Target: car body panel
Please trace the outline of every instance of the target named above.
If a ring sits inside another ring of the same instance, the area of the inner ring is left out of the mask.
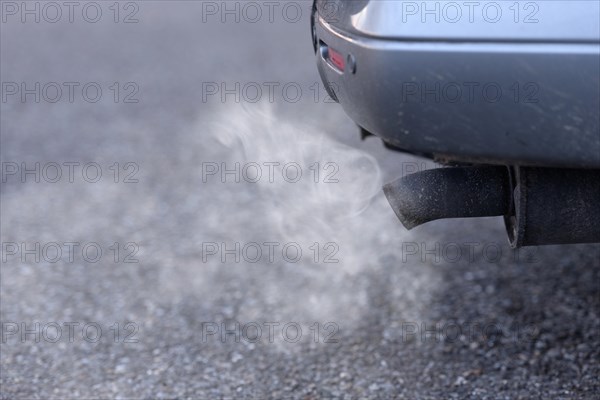
[[[374,22],[364,16],[385,14],[382,9],[389,1],[351,1],[339,6],[337,19],[318,11],[315,16],[314,29],[318,67],[323,80],[349,116],[364,129],[383,138],[386,142],[406,151],[431,155],[450,160],[503,164],[585,168],[600,168],[600,38],[597,34],[599,22],[581,8],[579,2],[560,20],[560,4],[567,8],[568,2],[557,2],[547,9],[541,4],[547,18],[560,23],[550,35],[548,25],[538,24],[539,31],[525,29],[502,35],[484,29],[475,24],[454,24],[445,31],[434,25],[429,36],[415,28],[413,37],[403,36],[405,26],[398,24],[397,34],[391,35],[385,28],[373,33]],[[326,59],[329,46],[350,59],[342,72]],[[566,34],[570,27],[563,25],[578,18],[584,23],[589,20],[588,28],[576,29]],[[326,2],[316,1],[316,10],[325,6]],[[389,10],[387,21],[393,17],[393,9]],[[350,69],[350,61],[356,65]]]
[[[600,34],[600,2],[587,0],[503,1],[441,1],[361,0],[328,0],[320,2],[319,13],[332,27],[337,28],[351,35],[366,37],[402,40],[481,41],[576,42],[597,42]]]

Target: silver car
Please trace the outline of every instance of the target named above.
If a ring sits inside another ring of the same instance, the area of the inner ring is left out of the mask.
[[[319,72],[330,94],[357,124],[364,135],[377,135],[390,148],[431,158],[454,167],[424,172],[403,178],[385,187],[386,195],[401,221],[409,229],[428,221],[441,218],[504,215],[511,243],[516,246],[525,245],[600,241],[600,116],[600,1],[407,1],[385,0],[316,0],[313,8],[312,35]]]

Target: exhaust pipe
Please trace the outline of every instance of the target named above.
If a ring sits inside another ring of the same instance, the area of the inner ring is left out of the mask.
[[[440,219],[497,216],[503,216],[509,212],[511,201],[510,181],[508,167],[463,167],[443,168],[424,171],[406,176],[384,186],[383,190],[392,208],[402,223],[408,230],[425,223]]]
[[[600,173],[596,170],[587,170],[516,167],[511,169],[498,166],[454,167],[429,170],[409,175],[384,186],[384,192],[392,208],[404,226],[409,229],[437,219],[504,216],[510,242],[513,247],[553,244],[588,243],[600,242]]]

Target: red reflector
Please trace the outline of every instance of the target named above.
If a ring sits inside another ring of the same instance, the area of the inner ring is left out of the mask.
[[[330,47],[328,49],[329,58],[332,64],[342,71],[344,71],[345,67],[345,61],[343,55]]]

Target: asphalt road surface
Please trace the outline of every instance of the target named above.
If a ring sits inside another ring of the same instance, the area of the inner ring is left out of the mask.
[[[23,3],[4,2],[0,28],[2,97],[0,122],[2,170],[1,203],[1,320],[0,399],[179,398],[376,398],[593,399],[600,393],[600,249],[597,245],[553,246],[514,251],[507,246],[501,218],[436,222],[408,232],[401,227],[380,192],[381,183],[432,164],[385,150],[376,137],[361,142],[356,128],[338,105],[330,102],[316,72],[309,30],[309,2],[262,4],[253,9],[228,1],[229,15],[221,2],[166,1],[77,3],[71,7],[27,1],[34,14],[25,14]]]

